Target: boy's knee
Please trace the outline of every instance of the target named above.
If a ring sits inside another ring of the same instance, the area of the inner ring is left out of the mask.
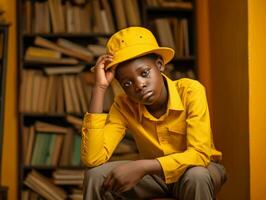
[[[189,183],[193,185],[198,184],[203,185],[201,184],[211,183],[211,178],[207,168],[203,167],[193,167],[189,169],[185,172],[185,173],[182,179],[182,182],[185,183]]]
[[[86,170],[85,173],[84,181],[88,182],[86,183],[90,182],[96,185],[101,184],[102,184],[104,180],[107,175],[106,176],[106,171],[102,170],[102,167],[100,166],[98,167],[96,167]]]

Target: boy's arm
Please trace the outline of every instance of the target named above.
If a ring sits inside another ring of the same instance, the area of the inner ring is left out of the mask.
[[[108,175],[103,184],[104,189],[110,191],[120,193],[124,192],[129,190],[135,185],[146,175],[156,174],[157,175],[162,177],[163,175],[163,171],[160,164],[158,160],[154,159],[149,159],[151,160],[144,160],[130,161],[124,164],[122,164],[112,170]]]
[[[161,157],[157,158],[161,165],[163,169],[164,174],[166,183],[171,183],[176,182],[185,171],[188,167],[195,166],[206,166],[210,163],[212,136],[210,124],[209,112],[204,88],[199,82],[195,81],[186,89],[185,105],[187,114],[186,125],[186,140],[187,148],[184,152],[176,153]]]
[[[104,163],[109,159],[118,143],[120,142],[124,135],[126,127],[124,119],[116,103],[113,104],[109,112],[109,114],[103,113],[104,96],[107,89],[114,77],[114,72],[110,70],[105,71],[104,69],[108,62],[112,61],[112,55],[103,55],[98,58],[96,63],[94,72],[95,76],[95,83],[92,89],[92,94],[89,108],[88,113],[85,114],[83,121],[82,129],[81,152],[81,157],[82,161],[86,166],[91,167],[97,166]]]
[[[112,56],[110,55],[103,55],[98,58],[98,59],[95,66],[95,83],[92,89],[91,98],[89,109],[89,113],[102,113],[103,111],[104,96],[106,91],[114,77],[114,71],[112,70],[105,71],[105,67],[108,63],[112,61]]]

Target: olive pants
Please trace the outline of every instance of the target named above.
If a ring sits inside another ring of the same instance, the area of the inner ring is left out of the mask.
[[[117,166],[126,162],[131,162],[129,161],[117,161],[113,162],[109,162],[100,166],[93,168],[89,169],[85,172],[84,187],[84,200],[106,200],[121,199],[128,200],[133,199],[137,200],[142,199],[147,199],[165,197],[171,197],[180,200],[211,200],[215,198],[215,194],[220,190],[223,184],[226,180],[226,173],[224,167],[220,164],[211,162],[207,168],[198,166],[187,169],[185,173],[181,177],[178,182],[170,184],[166,184],[159,176],[153,175],[147,175],[142,178],[137,185],[136,185],[129,191],[119,194],[103,191],[102,186],[105,179],[112,169]]]

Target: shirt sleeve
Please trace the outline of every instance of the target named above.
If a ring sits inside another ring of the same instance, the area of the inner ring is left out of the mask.
[[[118,104],[114,103],[111,108],[109,114],[99,113],[86,113],[83,120],[82,130],[81,151],[81,159],[84,164],[89,167],[94,167],[102,164],[108,161],[116,147],[119,142],[121,141],[125,134],[126,125],[126,121],[121,113],[120,113]]]
[[[185,104],[187,115],[186,123],[187,127],[187,133],[186,137],[187,143],[187,150],[181,153],[176,153],[161,157],[157,158],[163,168],[165,180],[166,183],[171,183],[176,182],[189,166],[206,166],[210,163],[211,147],[211,129],[210,125],[209,112],[206,97],[205,90],[203,86],[198,82],[194,82],[187,90],[185,100],[186,98]]]

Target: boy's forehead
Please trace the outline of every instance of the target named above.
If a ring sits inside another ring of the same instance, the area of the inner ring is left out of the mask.
[[[131,60],[124,62],[118,65],[115,70],[116,72],[116,76],[117,74],[118,78],[124,74],[125,73],[119,73],[121,72],[130,71],[134,71],[139,70],[137,69],[147,65],[152,66],[153,66],[152,63],[151,59],[150,59],[146,57],[141,57],[139,58],[131,59]]]

